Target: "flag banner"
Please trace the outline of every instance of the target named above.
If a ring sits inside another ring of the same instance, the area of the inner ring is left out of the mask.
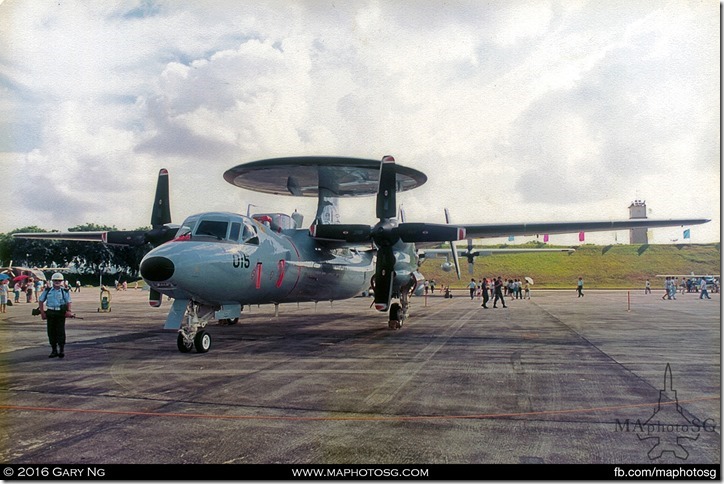
[[[582,242],[585,240],[585,236],[584,232],[579,232],[579,241]]]
[[[549,234],[544,234],[543,238],[543,242],[546,243],[549,241]]]
[[[690,239],[690,229],[685,229],[683,233],[683,238],[686,239]]]

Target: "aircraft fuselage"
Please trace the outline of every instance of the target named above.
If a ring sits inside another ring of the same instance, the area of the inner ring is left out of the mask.
[[[374,252],[370,250],[358,250],[347,247],[324,246],[311,239],[305,229],[275,230],[250,218],[235,214],[211,213],[190,217],[184,224],[189,230],[187,235],[181,230],[177,238],[154,249],[145,256],[141,264],[141,273],[149,286],[159,292],[175,299],[185,299],[212,306],[232,304],[261,304],[346,299],[360,294],[369,287],[374,270]],[[204,229],[205,222],[210,229]]]

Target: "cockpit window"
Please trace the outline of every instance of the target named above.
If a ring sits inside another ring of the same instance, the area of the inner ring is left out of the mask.
[[[228,226],[228,222],[226,221],[202,220],[198,225],[195,232],[195,235],[200,236],[210,236],[215,237],[219,240],[222,240],[226,238]]]
[[[186,219],[176,233],[176,237],[180,237],[190,235],[198,220],[198,216],[191,216]]]
[[[241,229],[241,223],[239,222],[232,222],[231,225],[231,229],[229,235],[229,239],[232,241],[238,241]]]
[[[259,245],[259,241],[256,229],[252,224],[248,223],[244,223],[242,236],[241,239],[242,243]]]

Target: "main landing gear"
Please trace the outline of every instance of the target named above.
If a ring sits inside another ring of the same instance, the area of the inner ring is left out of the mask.
[[[416,284],[414,278],[409,286],[402,286],[400,293],[400,303],[395,302],[390,305],[388,327],[392,330],[396,330],[401,328],[404,322],[409,316],[410,297],[414,290]]]
[[[393,303],[390,307],[389,314],[389,318],[388,327],[392,330],[396,330],[401,328],[406,318],[405,312],[402,310],[402,306],[398,303]]]
[[[211,338],[208,332],[203,329],[214,316],[214,310],[207,306],[203,306],[190,301],[187,307],[183,322],[179,331],[177,339],[177,346],[180,352],[187,353],[191,351],[194,347],[198,353],[203,353],[208,352],[211,346]]]

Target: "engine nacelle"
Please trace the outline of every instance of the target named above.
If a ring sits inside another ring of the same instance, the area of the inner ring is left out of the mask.
[[[453,266],[450,262],[446,262],[441,265],[441,269],[445,272],[450,272],[453,268]]]

